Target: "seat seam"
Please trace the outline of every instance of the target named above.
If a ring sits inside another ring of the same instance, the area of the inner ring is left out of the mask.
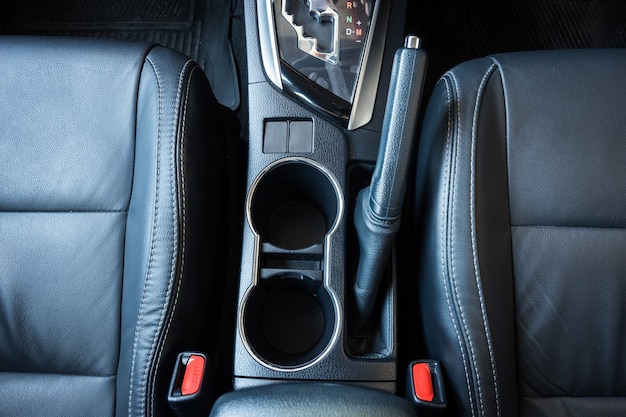
[[[470,166],[470,222],[472,246],[472,254],[474,265],[474,271],[476,286],[480,303],[482,319],[489,353],[494,383],[494,389],[496,404],[496,412],[498,417],[502,416],[501,415],[499,388],[493,348],[493,344],[489,328],[487,324],[486,311],[484,296],[482,289],[482,280],[480,274],[477,255],[477,244],[475,214],[476,214],[475,199],[475,177],[476,173],[475,169],[476,157],[477,139],[476,134],[478,111],[479,106],[482,101],[487,82],[493,74],[496,68],[496,64],[494,62],[486,71],[480,84],[477,95],[473,114],[472,133],[472,148]]]
[[[444,273],[442,278],[446,300],[450,314],[452,324],[457,337],[465,374],[469,400],[472,416],[475,416],[475,410],[473,398],[471,394],[470,372],[468,367],[466,353],[463,347],[463,342],[459,330],[452,306],[451,297],[451,292],[448,286],[448,280],[450,277]],[[451,167],[452,151],[452,107],[453,99],[451,91],[451,82],[445,75],[442,79],[446,88],[447,100],[447,124],[446,147],[445,166],[444,170],[446,178],[444,180],[445,187],[449,190],[448,184]],[[448,253],[444,248],[444,244],[450,248],[450,253],[452,253],[451,243],[445,244],[445,226],[449,219],[447,218],[441,222],[441,260],[443,272],[446,270],[446,254]],[[453,197],[453,193],[449,191],[446,199],[442,199],[442,206],[441,213],[448,213],[448,204],[452,203]],[[454,268],[451,266],[452,275],[454,275]],[[452,256],[450,261],[453,262]]]
[[[474,368],[476,385],[480,410],[480,414],[485,417],[484,403],[480,373],[477,362],[476,354],[473,341],[469,329],[462,304],[460,300],[460,295],[458,287],[458,282],[455,271],[454,264],[455,253],[452,247],[451,251],[453,268],[452,275],[457,306],[469,348],[470,354]],[[459,138],[461,130],[461,108],[460,103],[461,99],[458,87],[458,82],[453,72],[450,72],[454,89],[457,99],[457,107],[456,111],[457,121],[457,138]],[[455,218],[456,205],[454,204],[457,179],[458,175],[459,155],[459,151],[457,147],[455,158],[455,164],[453,176],[453,180],[452,215]],[[455,227],[453,221],[452,226],[452,242],[454,242],[454,233]]]
[[[182,279],[184,271],[186,250],[186,194],[184,164],[184,153],[186,126],[186,121],[190,88],[193,76],[199,66],[196,64],[190,71],[185,93],[185,99],[182,110],[183,111],[180,138],[179,162],[180,170],[180,175],[181,217],[181,258],[180,267],[178,273],[178,283],[172,307],[161,343],[157,357],[155,372],[153,373],[151,395],[151,408],[150,412],[153,417],[154,413],[154,403],[156,384],[156,376],[162,357],[162,353],[166,343],[170,328],[178,303]],[[188,60],[183,67],[179,81],[179,96],[182,89],[182,79],[188,67],[194,61]],[[177,97],[177,111],[179,100]],[[176,162],[174,157],[174,164]]]
[[[136,325],[134,339],[131,365],[131,369],[129,386],[128,415],[132,415],[133,386],[135,374],[136,357],[139,337],[139,327],[143,317],[148,291],[152,268],[156,237],[156,226],[158,211],[158,206],[160,195],[159,191],[160,175],[160,153],[162,130],[162,87],[160,75],[154,63],[150,57],[146,55],[146,60],[150,65],[155,75],[157,82],[159,109],[157,136],[156,169],[156,179],[154,211],[152,230],[151,244],[146,277]]]

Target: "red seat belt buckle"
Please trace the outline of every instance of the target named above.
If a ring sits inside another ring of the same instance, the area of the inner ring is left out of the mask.
[[[185,352],[179,354],[176,363],[171,382],[167,400],[171,407],[179,417],[188,417],[200,415],[208,415],[214,396],[214,374],[211,361],[207,359],[204,354],[196,352]]]
[[[188,359],[186,365],[180,390],[183,396],[192,395],[196,393],[200,390],[203,378],[205,365],[205,358],[204,356],[192,354]]]
[[[412,366],[412,376],[415,395],[420,400],[426,402],[432,402],[435,396],[434,392],[432,376],[429,365],[426,363],[417,363]]]
[[[444,388],[443,377],[441,367],[437,361],[429,360],[424,360],[420,361],[415,361],[410,364],[407,373],[406,396],[413,404],[418,412],[418,415],[424,415],[435,416],[444,415],[446,410],[446,398]]]

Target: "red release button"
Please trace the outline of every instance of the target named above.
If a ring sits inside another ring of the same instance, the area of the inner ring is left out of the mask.
[[[431,372],[427,363],[419,363],[412,366],[412,375],[415,394],[419,400],[427,402],[432,402],[434,398],[434,392]]]
[[[201,356],[191,355],[187,363],[181,387],[181,395],[193,395],[199,391],[202,381],[205,364],[205,359]]]

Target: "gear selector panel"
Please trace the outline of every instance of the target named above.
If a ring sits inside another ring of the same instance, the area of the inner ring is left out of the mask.
[[[371,112],[374,103],[364,103],[365,99],[359,100],[360,96],[373,96],[370,91],[361,95],[361,89],[376,89],[378,79],[362,82],[367,67],[371,73],[379,74],[387,25],[388,1],[384,0],[257,0],[258,7],[266,10],[258,16],[261,38],[267,39],[273,44],[271,48],[262,48],[262,54],[268,78],[280,88],[321,111],[344,121],[350,129],[359,127],[369,121],[368,116],[360,116],[361,123],[353,121],[356,108],[361,106],[361,112]],[[269,73],[268,68],[275,69],[273,78]],[[379,12],[383,5],[386,11]]]
[[[303,76],[327,91],[350,103],[352,102],[360,66],[366,44],[365,40],[373,10],[373,0],[276,0],[276,3],[281,3],[281,9],[276,22],[278,43],[281,59]]]

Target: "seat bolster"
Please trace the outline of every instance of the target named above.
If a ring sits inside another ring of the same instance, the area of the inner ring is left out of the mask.
[[[223,136],[217,114],[218,110],[207,80],[197,64],[183,56],[161,47],[155,47],[147,56],[142,72],[138,95],[138,113],[134,181],[128,218],[124,277],[121,357],[118,371],[117,414],[131,416],[168,415],[172,412],[166,402],[167,390],[176,355],[181,350],[211,350],[208,340],[216,339],[207,321],[215,309],[216,301],[206,299],[206,309],[198,309],[198,300],[209,296],[211,282],[223,278],[216,272],[216,266],[224,264],[214,244],[220,234],[224,204],[219,197],[223,195],[224,187],[220,179],[225,177]]]
[[[503,379],[499,374],[496,350],[506,345],[506,334],[502,334],[502,325],[493,335],[485,297],[494,297],[492,292],[485,292],[483,278],[493,281],[491,269],[488,277],[483,277],[483,259],[478,257],[479,240],[484,235],[483,202],[476,200],[492,197],[487,191],[493,184],[483,183],[485,172],[476,172],[476,157],[485,158],[483,138],[485,131],[499,129],[504,122],[485,127],[481,114],[483,107],[502,106],[499,102],[485,103],[486,97],[492,102],[499,83],[496,66],[491,59],[481,59],[466,64],[461,70],[455,69],[445,74],[438,84],[431,98],[424,120],[418,162],[417,213],[420,259],[420,304],[425,332],[424,339],[428,356],[441,361],[448,380],[452,400],[465,416],[513,416],[517,413],[515,385],[508,383],[510,375]],[[501,216],[505,224],[496,227],[508,230],[508,213],[505,208]],[[510,342],[503,360],[513,360]],[[504,166],[504,198],[506,202],[506,166]],[[506,234],[498,239],[508,239]],[[511,274],[504,279],[512,280]]]

